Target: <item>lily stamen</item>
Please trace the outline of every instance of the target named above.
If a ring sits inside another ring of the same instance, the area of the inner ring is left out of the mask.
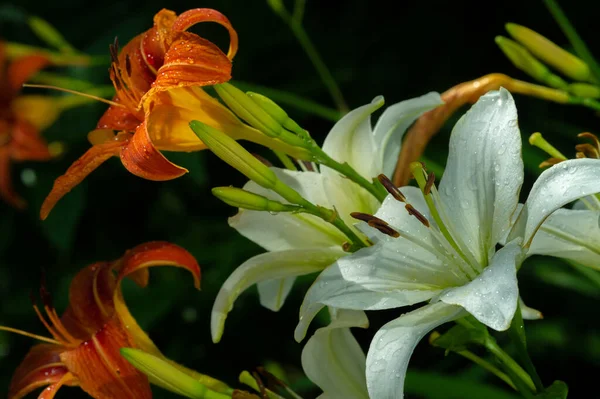
[[[127,108],[124,105],[110,100],[105,99],[101,97],[69,89],[56,86],[39,84],[23,84],[23,87],[36,88],[53,90],[60,91],[88,98],[114,106],[123,108]]]
[[[350,214],[353,218],[366,222],[370,226],[391,237],[396,238],[400,237],[400,233],[390,226],[387,222],[372,215],[367,214],[359,212],[354,212]]]
[[[405,208],[410,215],[413,216],[419,220],[424,226],[429,227],[430,227],[430,224],[427,218],[410,204],[405,204]]]
[[[586,144],[579,144],[575,146],[575,149],[585,157],[588,158],[596,158],[596,159],[600,158],[600,152],[592,145],[588,143],[584,143]]]
[[[379,181],[384,187],[388,192],[390,194],[397,200],[401,202],[406,202],[406,198],[400,190],[393,183],[386,175],[382,174],[381,174],[377,177]]]
[[[433,186],[435,182],[435,174],[432,172],[430,172],[427,176],[427,181],[425,186],[423,192],[425,196],[430,194],[431,189]]]

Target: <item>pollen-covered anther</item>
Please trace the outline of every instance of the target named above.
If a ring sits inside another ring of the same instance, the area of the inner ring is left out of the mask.
[[[375,216],[359,212],[354,212],[350,214],[353,218],[366,222],[369,226],[374,228],[378,230],[382,233],[392,237],[396,238],[400,237],[400,233],[391,227],[388,223],[381,219]]]
[[[428,195],[431,191],[431,189],[433,186],[435,182],[435,174],[432,172],[431,172],[427,175],[427,179],[426,184],[424,190],[424,195]]]
[[[578,137],[583,138],[587,138],[591,140],[592,140],[594,146],[598,153],[600,153],[600,139],[595,135],[589,132],[584,132],[579,134],[578,133]]]
[[[545,168],[556,165],[557,164],[561,162],[563,162],[563,160],[559,158],[548,158],[548,159],[540,163],[538,167],[541,168]],[[579,156],[576,157],[580,158]]]
[[[403,194],[392,182],[386,175],[382,174],[381,174],[377,177],[379,181],[384,187],[388,192],[390,194],[397,200],[401,202],[406,202],[406,198]]]
[[[424,225],[427,227],[430,227],[430,224],[427,218],[410,204],[405,204],[405,208],[410,215],[415,217],[418,220]]]

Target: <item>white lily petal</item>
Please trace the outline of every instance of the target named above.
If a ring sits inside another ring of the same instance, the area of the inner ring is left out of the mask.
[[[286,278],[263,281],[257,284],[260,304],[264,307],[273,311],[279,311],[292,288],[295,281],[295,277],[290,277]]]
[[[374,140],[379,149],[378,154],[380,159],[379,163],[383,166],[381,172],[391,177],[395,168],[400,150],[403,136],[408,127],[419,117],[424,113],[443,104],[440,94],[435,92],[431,92],[422,96],[403,101],[390,106],[385,110],[378,120],[373,131]]]
[[[523,162],[521,156],[521,138],[517,123],[517,111],[509,91],[502,89],[490,92],[479,99],[475,105],[461,118],[452,131],[447,165],[440,186],[440,197],[450,219],[456,236],[467,246],[480,264],[487,264],[488,252],[503,237],[510,226],[509,223],[517,205],[519,192],[523,181]]]
[[[381,241],[370,247],[364,248],[351,255],[341,258],[322,272],[306,293],[300,311],[300,321],[295,332],[296,341],[302,340],[310,323],[314,317],[325,305],[347,309],[366,310],[388,309],[410,305],[430,299],[439,293],[446,287],[455,283],[453,276],[444,269],[444,264],[429,252],[422,250],[404,238],[391,241]]]
[[[378,174],[382,170],[382,166],[373,161],[376,153],[376,148],[373,137],[371,124],[370,115],[384,104],[384,100],[382,96],[378,96],[369,104],[360,107],[348,113],[339,121],[334,126],[325,139],[322,149],[332,158],[338,162],[344,163],[345,162],[349,163],[356,171],[369,180]],[[339,173],[322,166],[321,172],[325,175]]]
[[[330,224],[315,216],[306,214],[281,213],[273,215],[263,211],[240,210],[238,214],[229,219],[229,224],[244,236],[269,251],[277,251],[297,248],[330,247],[340,247],[347,239],[340,231]],[[283,182],[294,189],[311,202],[327,207],[332,207],[323,189],[323,176],[314,172],[297,172],[271,168]],[[277,194],[260,186],[250,180],[244,187],[244,189],[278,201],[286,202]]]
[[[600,159],[576,159],[564,161],[544,171],[535,182],[531,190],[515,227],[511,233],[511,237],[523,236],[525,245],[530,243],[537,230],[547,217],[559,208],[577,199],[600,192]]]
[[[349,327],[368,327],[368,321],[363,311],[341,310],[333,310],[332,321],[328,326],[318,329],[308,341],[303,349],[301,358],[303,370],[309,379],[323,390],[324,397],[339,398],[369,398],[366,387],[365,367],[366,357],[360,346],[350,331]]]
[[[592,268],[600,269],[600,211],[559,209],[547,218],[533,238],[528,255],[540,254],[572,260]]]
[[[439,299],[447,304],[459,305],[464,308],[482,323],[500,332],[509,328],[517,307],[518,295],[518,287],[516,275],[517,268],[523,257],[523,250],[518,242],[513,241],[498,251],[492,258],[489,266],[485,268],[481,274],[468,284],[450,289],[442,294]]]
[[[346,255],[343,251],[336,249],[313,248],[309,249],[290,250],[275,252],[270,252],[255,256],[242,264],[230,275],[221,288],[215,300],[211,314],[211,331],[213,342],[219,342],[223,333],[224,325],[227,315],[233,307],[235,301],[240,294],[249,287],[260,282],[269,280],[299,276],[320,271],[332,263],[341,256]]]
[[[596,195],[591,195],[582,198],[575,202],[574,206],[573,204],[573,209],[582,210],[600,210],[600,198]]]
[[[467,314],[461,307],[438,302],[420,308],[404,315],[384,325],[375,335],[371,343],[367,356],[367,365],[366,370],[368,390],[371,398],[382,399],[402,399],[405,376],[410,358],[416,346],[425,335],[438,326],[449,321],[454,320]]]
[[[525,303],[520,296],[519,299],[519,304],[521,311],[522,318],[525,320],[538,320],[543,319],[543,315],[542,312],[536,309],[530,307],[525,304]]]

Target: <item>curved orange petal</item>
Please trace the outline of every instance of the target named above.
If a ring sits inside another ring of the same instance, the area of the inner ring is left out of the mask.
[[[164,357],[147,335],[139,326],[136,321],[130,313],[124,301],[120,287],[120,281],[124,278],[130,276],[135,272],[139,282],[143,287],[147,282],[147,276],[139,275],[140,271],[146,270],[150,267],[165,265],[184,268],[192,273],[194,280],[194,286],[199,290],[201,273],[200,268],[195,258],[184,249],[176,245],[166,242],[150,242],[138,246],[127,252],[120,262],[120,268],[117,276],[119,287],[115,290],[114,297],[114,306],[120,320],[133,337],[138,348],[158,356]]]
[[[51,385],[47,389],[43,390],[38,399],[53,399],[60,388],[65,385],[69,385],[78,380],[70,373],[65,373],[59,381]]]
[[[149,383],[147,377],[137,370],[120,355],[120,347],[135,347],[135,343],[125,329],[118,320],[113,318],[106,323],[101,330],[94,334],[92,338],[73,349],[63,351],[60,355],[60,359],[67,366],[68,370],[77,377],[80,387],[92,397],[97,398],[143,399],[152,397]]]
[[[9,204],[15,208],[22,209],[26,207],[26,203],[13,189],[10,167],[11,160],[9,148],[5,146],[0,146],[0,197]]]
[[[65,349],[57,345],[45,344],[40,344],[32,347],[27,355],[15,371],[10,386],[8,396],[9,399],[19,399],[25,396],[29,393],[44,386],[58,383],[64,375],[68,373],[67,369],[60,359],[60,353]],[[75,385],[75,381],[71,381],[69,385]]]
[[[149,180],[158,181],[170,180],[181,176],[187,172],[187,169],[177,166],[165,158],[155,147],[149,137],[146,127],[146,122],[144,122],[138,128],[133,136],[123,148],[120,153],[120,157],[123,164],[128,171],[135,175]]]
[[[179,15],[179,17],[174,22],[172,27],[173,31],[185,31],[195,24],[205,22],[214,22],[223,26],[228,30],[230,37],[230,44],[227,56],[231,61],[237,52],[238,48],[238,37],[237,33],[228,19],[228,18],[216,10],[204,8],[198,8],[196,9],[189,10]]]
[[[11,137],[12,139],[9,145],[12,160],[27,161],[33,160],[38,161],[45,161],[51,159],[52,157],[46,142],[41,136],[37,128],[27,121],[22,119],[16,119],[12,126],[11,133]]]
[[[147,66],[156,74],[157,71],[164,62],[164,56],[170,43],[171,32],[172,26],[177,17],[174,11],[163,9],[154,16],[154,27],[144,33],[141,44],[141,53]]]
[[[33,54],[16,59],[10,63],[7,69],[7,76],[10,90],[14,93],[17,93],[28,79],[44,67],[50,64],[50,60],[46,57],[42,55]]]
[[[143,114],[134,113],[128,109],[122,106],[111,105],[105,112],[97,123],[97,129],[109,129],[121,131],[133,132],[143,120]],[[121,104],[122,102],[117,94],[112,101]]]
[[[86,153],[72,164],[62,176],[58,177],[55,181],[51,191],[43,202],[40,212],[41,219],[44,220],[59,200],[76,186],[93,171],[104,162],[111,157],[119,154],[124,143],[121,141],[112,141],[101,144],[92,146]]]
[[[174,36],[170,47],[165,55],[164,64],[159,68],[156,79],[151,89],[142,101],[144,102],[156,92],[167,90],[171,88],[189,86],[201,86],[212,85],[225,82],[231,79],[231,72],[232,66],[231,61],[215,44],[192,33],[186,32],[178,32]]]

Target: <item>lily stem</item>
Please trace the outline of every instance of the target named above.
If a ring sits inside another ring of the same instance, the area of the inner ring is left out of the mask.
[[[496,357],[505,367],[509,373],[517,377],[517,379],[512,378],[514,383],[517,388],[526,398],[533,398],[532,392],[536,392],[536,388],[530,375],[511,357],[499,346],[494,338],[490,337],[485,340],[484,345],[488,351]],[[526,390],[522,388],[524,383]]]
[[[310,39],[303,27],[300,19],[294,19],[284,7],[272,8],[283,20],[287,24],[312,63],[323,82],[329,91],[331,96],[339,111],[344,114],[349,110],[341,91],[335,80]]]
[[[517,391],[517,388],[508,375],[500,370],[500,369],[491,363],[484,359],[467,350],[462,351],[457,351],[456,353],[472,361],[484,369],[490,372],[499,378],[511,387]]]

